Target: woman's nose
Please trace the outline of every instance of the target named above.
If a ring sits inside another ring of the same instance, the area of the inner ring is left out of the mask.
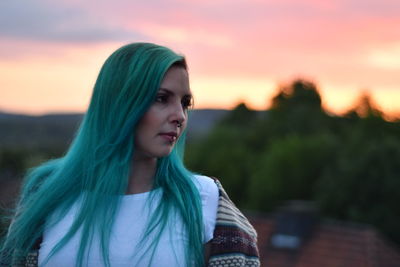
[[[177,123],[178,125],[182,125],[186,120],[186,115],[187,117],[186,111],[182,106],[182,104],[180,103],[174,105],[171,114],[171,122]]]

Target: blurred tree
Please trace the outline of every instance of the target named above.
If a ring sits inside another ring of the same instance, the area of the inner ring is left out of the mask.
[[[321,98],[316,87],[313,83],[303,80],[296,80],[287,86],[283,86],[279,88],[277,93],[273,99],[271,109],[264,112],[263,116],[259,116],[259,118],[254,125],[252,133],[249,139],[249,144],[254,147],[256,152],[261,154],[269,150],[269,148],[277,139],[292,135],[300,135],[305,136],[312,135],[330,133],[334,127],[334,119],[324,111],[321,105]]]
[[[297,135],[293,135],[275,140],[269,149],[259,156],[253,167],[250,183],[248,196],[248,207],[256,210],[269,211],[286,200],[298,199],[307,200],[312,200],[315,184],[321,176],[325,168],[335,156],[336,139],[333,135],[321,135],[302,137]]]
[[[235,131],[227,127],[217,127],[207,140],[197,145],[191,145],[186,154],[186,165],[191,169],[202,174],[213,176],[219,179],[223,184],[226,190],[228,191],[231,198],[237,205],[241,206],[246,198],[247,188],[250,175],[252,170],[251,166],[252,162],[252,153],[247,148],[245,142],[245,138],[242,133]]]
[[[21,174],[25,171],[26,165],[26,155],[25,151],[18,149],[4,149],[0,150],[0,178],[4,177],[8,178],[23,175]]]
[[[326,114],[321,105],[321,98],[316,86],[312,83],[304,80],[296,80],[289,85],[281,87],[278,91],[277,95],[272,99],[272,106],[263,122],[265,125],[264,131],[267,135],[268,132],[275,136],[280,136],[288,134],[314,134],[317,132],[321,132],[326,131],[329,126],[329,116]]]
[[[293,81],[289,86],[284,86],[279,90],[277,94],[272,100],[272,109],[276,109],[280,110],[291,109],[301,106],[307,107],[311,109],[322,110],[321,102],[321,98],[317,89],[316,85],[311,82],[301,79]]]
[[[221,120],[220,124],[225,125],[229,127],[236,127],[240,129],[242,129],[247,126],[252,126],[257,118],[257,111],[252,110],[247,107],[245,103],[240,103],[230,112],[229,112],[227,116]]]
[[[331,166],[327,169],[322,178],[319,182],[315,194],[322,212],[326,215],[336,218],[347,220],[369,223],[375,225],[395,241],[400,243],[400,231],[397,229],[400,222],[400,211],[397,204],[400,203],[400,194],[397,193],[400,186],[400,181],[399,177],[400,171],[400,140],[390,137],[378,140],[371,140],[368,142],[355,142],[343,147],[343,149]]]
[[[363,92],[360,96],[355,105],[350,111],[350,113],[355,113],[358,117],[362,118],[371,117],[382,117],[383,113],[377,108],[375,103],[373,102],[372,98],[368,92]]]

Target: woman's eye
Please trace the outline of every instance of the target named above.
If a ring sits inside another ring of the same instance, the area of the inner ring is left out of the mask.
[[[191,107],[192,105],[192,98],[184,98],[181,103],[182,103],[182,107],[185,109],[187,109]]]
[[[168,96],[166,95],[157,95],[155,101],[155,102],[162,103],[166,103],[168,100]]]

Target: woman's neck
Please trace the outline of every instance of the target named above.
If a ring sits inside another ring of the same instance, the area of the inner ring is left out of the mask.
[[[126,194],[136,194],[150,191],[153,187],[154,177],[156,172],[157,164],[157,158],[144,158],[138,159],[133,158],[133,165],[131,173],[129,179]]]

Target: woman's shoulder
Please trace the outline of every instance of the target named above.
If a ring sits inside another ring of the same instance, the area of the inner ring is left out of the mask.
[[[201,194],[205,194],[203,193],[210,194],[218,195],[218,187],[215,181],[215,179],[204,175],[195,174],[194,177],[194,182],[200,193]]]
[[[212,239],[216,223],[217,211],[218,207],[219,191],[217,186],[214,180],[208,176],[200,175],[194,175],[194,182],[199,192],[201,199],[203,216],[204,230],[204,238],[203,242],[206,243]]]
[[[203,207],[209,208],[211,210],[216,212],[216,209],[218,205],[219,193],[219,189],[214,179],[207,176],[201,175],[196,174],[195,176],[194,174],[194,182],[196,186],[198,189],[201,199]]]

